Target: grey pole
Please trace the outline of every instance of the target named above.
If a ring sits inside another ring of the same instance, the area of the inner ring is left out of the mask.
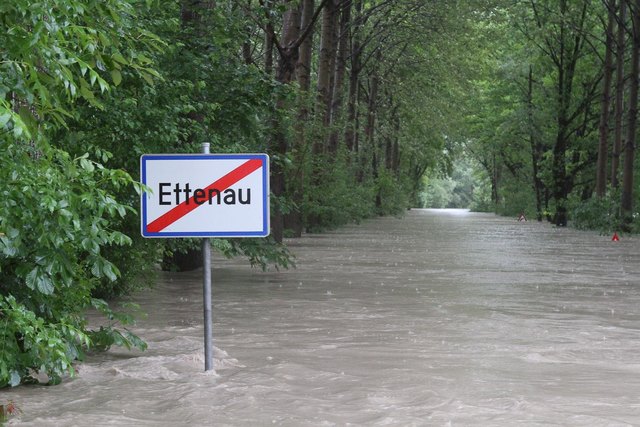
[[[211,251],[209,238],[202,238],[202,245],[203,267],[203,292],[204,314],[204,345],[205,371],[209,371],[213,368],[212,345],[212,309],[211,286]],[[202,143],[202,151],[205,155],[210,153],[210,143]]]

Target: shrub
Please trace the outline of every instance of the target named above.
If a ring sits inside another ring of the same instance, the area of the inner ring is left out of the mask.
[[[103,254],[102,248],[106,246],[122,246],[130,244],[130,239],[112,227],[113,221],[125,216],[130,209],[115,200],[110,191],[134,184],[130,176],[122,171],[108,169],[84,156],[72,158],[65,152],[42,145],[42,150],[36,151],[29,145],[3,144],[0,148],[0,210],[0,350],[0,386],[14,385],[33,377],[34,373],[45,373],[55,382],[65,373],[73,374],[72,361],[82,356],[82,349],[91,346],[83,315],[86,309],[92,305],[91,292],[100,279],[115,281],[120,272]]]

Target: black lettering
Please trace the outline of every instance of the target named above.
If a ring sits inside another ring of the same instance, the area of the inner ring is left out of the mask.
[[[195,189],[193,193],[193,198],[194,202],[198,205],[202,205],[207,199],[205,190],[201,189]]]
[[[173,191],[175,194],[175,204],[178,205],[180,204],[180,191],[181,193],[180,185],[181,184],[177,183],[176,184]]]
[[[163,187],[168,187],[172,184],[170,183],[159,183],[159,204],[162,205],[169,205],[172,203],[171,202],[167,200],[165,201],[163,197],[163,196],[167,196],[171,194],[171,192],[169,191],[163,191]]]
[[[250,204],[251,202],[251,190],[249,187],[246,191],[247,195],[246,200],[243,200],[242,194],[243,190],[241,189],[238,190],[238,200],[240,204]]]
[[[185,195],[185,198],[186,204],[189,204],[190,195],[191,193],[191,189],[189,185],[189,183],[186,183],[183,191]]]
[[[236,198],[235,191],[231,189],[228,189],[224,191],[225,196],[223,200],[225,204],[229,205],[233,205],[236,204]]]
[[[220,191],[216,189],[209,189],[208,194],[208,198],[207,196],[210,206],[213,202],[212,201],[215,195],[217,202],[218,206],[220,203]]]
[[[179,183],[160,182],[158,186],[159,205],[171,205],[171,193],[174,193],[174,200],[176,205],[181,204],[181,194],[184,194],[184,200],[187,205],[192,202],[198,205],[204,204],[208,202],[209,205],[216,204],[234,205],[238,203],[243,205],[247,205],[251,204],[251,188],[233,190],[235,189],[227,189],[222,192],[214,188],[204,189],[200,188],[192,189],[189,183],[185,183],[183,188]]]

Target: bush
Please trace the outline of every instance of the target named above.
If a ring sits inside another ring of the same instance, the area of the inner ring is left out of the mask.
[[[8,385],[15,386],[23,382],[35,381],[33,374],[40,372],[47,373],[51,383],[58,383],[63,375],[67,373],[73,374],[72,362],[82,356],[84,347],[88,347],[90,343],[88,336],[78,325],[78,319],[70,315],[61,318],[54,322],[50,322],[39,316],[24,305],[17,302],[15,296],[0,296],[0,318],[3,324],[0,330],[0,388]]]
[[[620,190],[610,191],[603,198],[593,197],[580,203],[572,212],[573,225],[578,229],[591,230],[597,230],[603,234],[607,234],[621,230],[622,219],[620,213]],[[638,215],[636,214],[633,218],[628,230],[626,231],[637,232],[639,227]]]
[[[380,201],[380,206],[378,206],[378,215],[398,215],[404,213],[409,206],[409,191],[405,189],[401,182],[389,171],[385,169],[382,169],[379,174],[376,185]]]
[[[42,145],[42,150],[36,151],[30,145],[0,144],[0,213],[0,331],[2,355],[0,370],[0,386],[17,384],[42,371],[56,381],[65,372],[73,374],[72,361],[82,355],[82,348],[91,346],[84,320],[84,310],[92,305],[91,292],[100,279],[115,281],[120,272],[104,255],[102,248],[106,246],[123,246],[131,243],[129,238],[112,227],[114,221],[123,218],[131,209],[117,202],[110,191],[133,185],[132,177],[121,171],[108,169],[84,156],[72,158],[65,152]]]

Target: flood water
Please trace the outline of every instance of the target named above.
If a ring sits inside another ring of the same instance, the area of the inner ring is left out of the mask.
[[[289,241],[297,260],[297,269],[264,273],[246,266],[244,260],[224,260],[216,253],[212,262],[215,372],[203,372],[202,273],[162,273],[155,289],[136,298],[148,316],[133,329],[150,344],[146,352],[115,349],[79,364],[77,376],[56,387],[32,386],[0,391],[0,399],[11,399],[23,412],[7,424],[30,426],[266,426],[514,426],[611,426],[640,425],[640,240],[623,235],[619,243],[599,234],[463,211],[413,210],[402,218],[379,218],[331,232]]]

